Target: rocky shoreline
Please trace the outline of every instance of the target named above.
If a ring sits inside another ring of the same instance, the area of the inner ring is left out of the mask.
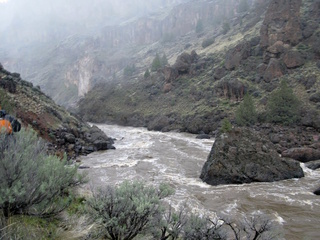
[[[16,116],[21,122],[24,127],[31,127],[38,132],[39,136],[48,141],[48,149],[50,153],[56,154],[62,157],[65,152],[69,158],[74,158],[79,155],[85,155],[95,151],[113,149],[113,139],[109,138],[105,133],[95,126],[91,126],[76,116],[70,113],[62,107],[54,103],[54,101],[43,93],[39,87],[34,87],[32,83],[22,80],[19,73],[11,73],[3,68],[0,63],[0,78],[1,102],[2,108],[6,108],[7,112]]]

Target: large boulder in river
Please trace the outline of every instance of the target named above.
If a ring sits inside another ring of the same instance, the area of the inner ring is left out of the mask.
[[[115,142],[110,138],[108,137],[96,126],[92,126],[89,130],[89,131],[85,133],[85,139],[93,143],[94,149],[96,151],[102,150],[115,149],[113,145],[111,145]]]
[[[218,136],[209,155],[206,163],[204,164],[200,178],[205,182],[212,185],[225,184],[238,184],[256,182],[270,182],[294,178],[299,178],[305,176],[298,162],[290,159],[282,159],[275,150],[275,146],[268,139],[258,132],[248,128],[238,128],[233,130],[229,133]]]

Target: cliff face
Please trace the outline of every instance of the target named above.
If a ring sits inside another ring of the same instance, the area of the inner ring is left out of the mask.
[[[104,43],[111,47],[118,47],[124,45],[133,45],[150,44],[160,40],[174,40],[165,38],[176,38],[195,30],[198,21],[209,22],[213,23],[219,21],[224,18],[227,19],[235,15],[239,0],[219,1],[201,1],[194,1],[174,7],[169,13],[161,13],[155,16],[143,18],[117,26],[107,27],[103,29],[101,38]]]
[[[13,49],[8,50],[1,60],[6,68],[21,73],[23,77],[39,86],[57,102],[64,105],[70,105],[85,94],[97,83],[112,81],[115,75],[122,75],[121,69],[136,62],[144,67],[141,63],[145,58],[148,65],[156,52],[162,52],[166,51],[162,44],[173,43],[186,34],[194,31],[199,20],[214,27],[221,25],[221,19],[230,19],[235,15],[239,4],[239,0],[222,1],[218,0],[212,1],[205,0],[197,1],[182,0],[172,1],[162,1],[148,2],[143,11],[135,12],[125,12],[129,5],[136,9],[146,2],[141,0],[122,2],[113,2],[108,9],[113,9],[111,15],[117,18],[126,17],[131,20],[122,21],[120,25],[109,21],[101,12],[107,5],[99,0],[95,0],[92,4],[93,8],[89,7],[86,13],[79,2],[79,10],[84,22],[81,26],[75,25],[75,9],[68,8],[63,10],[66,14],[59,13],[62,22],[53,21],[53,29],[44,27],[57,10],[53,7],[49,12],[44,22],[38,21],[40,25],[36,29],[30,22],[30,28],[19,28],[8,31],[2,37],[7,43],[11,42],[22,46],[18,51]],[[89,14],[96,16],[98,26],[94,26]],[[149,53],[140,54],[142,47],[149,49]],[[42,13],[36,12],[32,19],[39,17]],[[173,51],[181,51],[181,46],[177,45]],[[19,25],[22,20],[18,18],[13,20]],[[62,25],[64,20],[70,20],[68,24]],[[153,11],[158,11],[147,16],[143,15]],[[130,16],[137,16],[133,20]],[[249,4],[256,2],[252,0]],[[41,5],[43,9],[47,8]]]
[[[278,41],[282,41],[283,43],[287,43],[292,45],[296,45],[302,38],[300,11],[302,0],[287,0],[283,1],[271,1],[266,13],[261,30],[261,47],[268,47],[273,45]]]

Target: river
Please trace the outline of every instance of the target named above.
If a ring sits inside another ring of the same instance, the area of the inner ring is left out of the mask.
[[[211,186],[202,182],[199,178],[202,167],[205,162],[213,144],[214,140],[201,140],[190,134],[173,132],[165,133],[149,131],[143,128],[126,127],[114,125],[98,125],[107,135],[117,139],[115,143],[116,150],[112,150],[101,152],[96,152],[80,158],[82,165],[90,168],[81,171],[87,172],[90,180],[88,184],[83,187],[85,192],[91,188],[117,184],[125,180],[141,180],[147,183],[159,184],[161,182],[168,182],[175,190],[175,194],[169,198],[171,205],[177,206],[184,202],[195,212],[202,214],[211,214],[220,213],[232,216],[260,211],[269,215],[281,225],[285,239],[294,240],[313,240],[320,239],[320,197],[312,193],[320,184],[320,170],[313,171],[303,167],[305,174],[305,178],[269,183],[257,183],[238,185],[229,185]]]

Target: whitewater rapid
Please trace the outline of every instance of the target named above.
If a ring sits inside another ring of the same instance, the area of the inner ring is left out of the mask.
[[[258,183],[238,185],[230,185],[210,186],[199,179],[202,167],[205,162],[213,144],[214,139],[196,139],[195,135],[171,132],[167,133],[148,131],[143,128],[126,127],[114,125],[98,125],[106,134],[116,139],[115,144],[116,150],[97,152],[79,158],[83,167],[89,167],[81,171],[87,172],[90,180],[83,188],[84,192],[94,188],[118,184],[125,180],[140,180],[150,184],[169,183],[175,190],[175,194],[168,199],[175,208],[186,202],[192,211],[205,215],[225,214],[232,217],[259,211],[268,214],[282,226],[285,239],[296,240],[305,239],[315,240],[320,238],[320,197],[312,193],[320,184],[320,170],[315,171],[308,169],[302,164],[305,174],[305,178],[269,183]]]

